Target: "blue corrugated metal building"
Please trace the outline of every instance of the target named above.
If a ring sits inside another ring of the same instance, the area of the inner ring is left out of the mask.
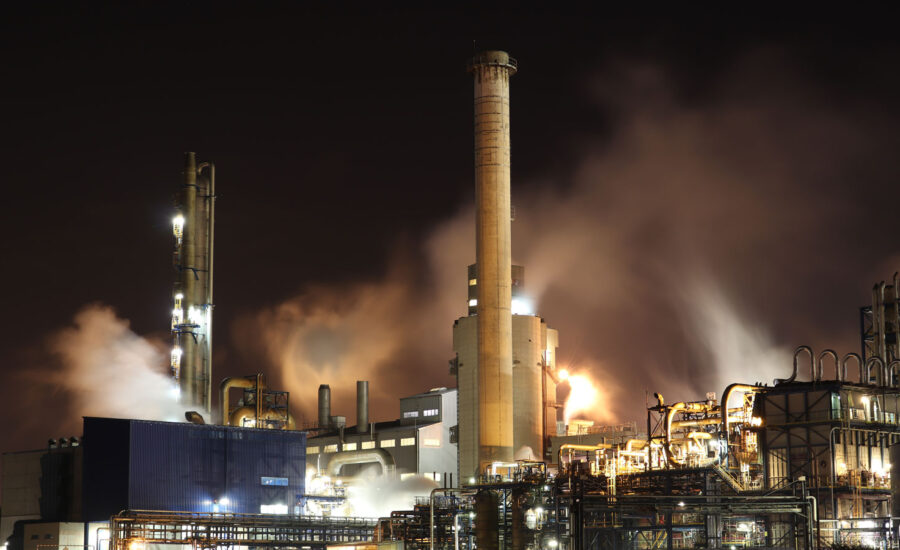
[[[298,495],[304,493],[306,436],[305,432],[240,428],[212,425],[85,417],[84,422],[84,520],[89,521],[104,520],[124,509],[166,510],[203,512],[268,513],[293,513]]]

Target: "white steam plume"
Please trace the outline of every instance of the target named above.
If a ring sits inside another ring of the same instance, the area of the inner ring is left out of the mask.
[[[69,398],[69,419],[77,423],[69,429],[76,429],[81,416],[95,416],[172,421],[184,421],[184,406],[179,404],[175,398],[172,378],[167,374],[168,360],[162,344],[142,337],[130,330],[128,321],[117,317],[112,308],[101,305],[89,305],[76,314],[73,326],[61,330],[50,338],[50,349],[58,359],[59,367],[40,378],[58,386]]]
[[[764,52],[736,60],[732,69],[710,84],[702,101],[684,102],[663,69],[632,63],[605,68],[594,89],[598,108],[613,114],[608,133],[582,139],[571,163],[572,173],[525,180],[514,171],[513,261],[526,267],[525,286],[536,299],[538,313],[560,332],[560,361],[574,372],[589,371],[603,395],[599,411],[582,411],[587,417],[619,421],[643,418],[647,396],[658,390],[670,401],[700,398],[708,391],[721,392],[729,382],[768,381],[791,368],[786,350],[803,343],[846,350],[855,345],[853,288],[860,288],[863,301],[870,282],[857,266],[879,263],[895,250],[889,216],[869,216],[872,199],[882,193],[896,198],[892,176],[900,172],[892,149],[898,141],[895,129],[862,106],[844,102],[839,110],[815,83],[797,81],[796,72],[778,53]],[[424,238],[422,257],[372,283],[308,288],[298,297],[238,325],[235,334],[247,348],[258,349],[283,376],[295,402],[312,414],[318,382],[347,387],[335,402],[352,415],[352,379],[373,380],[373,418],[395,419],[397,396],[453,382],[446,374],[453,320],[465,313],[466,265],[474,260],[474,228],[470,206]],[[851,185],[864,165],[871,186]],[[828,298],[838,295],[852,298],[838,303]]]

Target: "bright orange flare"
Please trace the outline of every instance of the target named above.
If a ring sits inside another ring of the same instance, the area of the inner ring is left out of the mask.
[[[566,424],[575,415],[580,412],[593,410],[599,405],[599,392],[590,379],[584,375],[576,374],[578,375],[569,375],[568,378],[571,390],[565,405],[565,418]]]

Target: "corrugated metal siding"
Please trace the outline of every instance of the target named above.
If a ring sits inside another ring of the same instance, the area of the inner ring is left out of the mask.
[[[283,504],[292,509],[298,495],[304,493],[305,473],[305,433],[298,432],[246,429],[135,421],[132,430],[132,457],[129,492],[129,507],[136,509],[152,509],[198,511],[213,511],[218,500],[218,510],[242,513],[260,513],[261,504]],[[263,476],[286,477],[289,481],[287,486],[265,487],[260,483]],[[226,496],[229,504],[220,504]]]
[[[130,420],[86,417],[84,421],[83,480],[83,512],[85,521],[97,521],[108,520],[110,516],[126,508],[128,497],[128,489]]]
[[[106,517],[124,508],[205,512],[214,510],[243,513],[260,513],[261,504],[285,504],[292,510],[298,495],[304,493],[305,473],[305,432],[226,428],[221,426],[127,420],[91,419],[95,421],[124,422],[130,429],[130,438],[117,437],[120,447],[113,441],[104,439],[101,434],[89,440],[86,418],[85,469],[89,469],[87,448],[110,451],[110,456],[124,459],[126,475],[112,481],[128,491],[111,491],[119,497],[114,506],[107,502],[104,510],[116,509],[100,517]],[[261,486],[262,476],[289,478],[288,486]],[[227,496],[229,505],[214,504]],[[93,498],[86,489],[86,501]]]

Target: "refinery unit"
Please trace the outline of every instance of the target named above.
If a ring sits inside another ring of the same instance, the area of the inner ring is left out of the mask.
[[[798,346],[783,378],[771,383],[739,380],[701,400],[677,400],[660,387],[642,425],[599,426],[560,415],[571,382],[557,363],[559,336],[527,301],[524,267],[511,264],[509,85],[518,63],[503,51],[477,53],[468,66],[474,78],[475,118],[476,262],[468,267],[468,314],[454,321],[451,369],[457,388],[437,387],[399,399],[399,417],[381,421],[370,417],[368,381],[356,381],[356,425],[333,413],[330,385],[318,387],[317,420],[307,426],[293,418],[289,393],[271,388],[263,374],[226,378],[220,382],[215,419],[212,398],[213,253],[215,189],[215,166],[187,152],[173,223],[175,242],[171,364],[173,387],[185,411],[185,423],[84,417],[83,436],[50,440],[45,449],[3,454],[1,535],[11,550],[78,548],[93,550],[364,547],[535,550],[577,549],[770,548],[810,549],[848,545],[897,549],[900,517],[900,481],[891,478],[891,464],[900,461],[900,276],[874,287],[872,305],[861,309],[861,352],[844,354]],[[354,490],[377,481],[383,501],[411,478],[422,481],[406,504],[373,517],[354,501]]]

